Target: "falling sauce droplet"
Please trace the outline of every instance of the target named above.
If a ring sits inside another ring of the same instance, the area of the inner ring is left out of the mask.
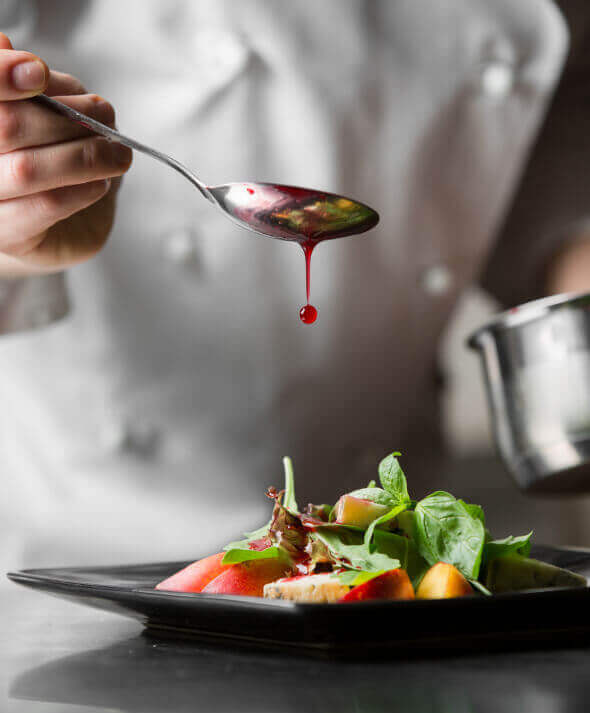
[[[300,317],[301,321],[305,324],[311,324],[315,322],[318,316],[318,312],[316,308],[311,304],[307,304],[301,308],[300,313]]]
[[[311,324],[316,321],[318,314],[317,309],[309,303],[310,295],[310,276],[311,258],[315,243],[313,240],[308,239],[300,243],[304,253],[305,258],[306,276],[306,290],[307,304],[300,309],[300,319],[305,324]]]

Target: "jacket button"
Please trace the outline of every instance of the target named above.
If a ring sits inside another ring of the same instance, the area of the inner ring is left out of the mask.
[[[514,85],[515,77],[515,69],[513,63],[505,60],[493,60],[482,66],[480,78],[481,90],[489,97],[495,99],[501,99],[507,96],[511,91]]]
[[[104,428],[102,436],[103,445],[108,451],[121,454],[125,453],[139,457],[149,459],[155,456],[161,439],[161,435],[158,429],[152,424],[140,422],[133,424],[121,421],[112,421]]]
[[[434,296],[441,296],[449,291],[453,284],[453,276],[448,266],[442,265],[434,265],[424,270],[420,277],[420,283],[423,290],[428,294]]]
[[[197,237],[194,231],[190,228],[178,228],[165,236],[162,242],[162,251],[164,256],[167,261],[175,265],[195,269],[199,269],[199,259],[197,245]]]

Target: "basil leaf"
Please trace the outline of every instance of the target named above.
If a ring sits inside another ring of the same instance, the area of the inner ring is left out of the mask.
[[[392,497],[394,504],[398,504],[410,501],[407,486],[407,482],[405,476],[397,459],[402,453],[394,452],[383,459],[379,465],[379,475],[381,483],[385,491]]]
[[[395,518],[402,512],[407,509],[407,503],[403,503],[398,505],[391,510],[380,517],[372,521],[365,533],[364,542],[367,547],[371,548],[373,536],[376,528],[379,525],[387,522]]]
[[[380,487],[368,487],[353,491],[347,494],[353,497],[370,501],[379,504],[387,505],[392,507],[396,504],[388,493]]]
[[[474,504],[469,504],[462,500],[458,501],[463,504],[471,515],[478,518],[482,523],[485,528],[485,515],[482,507],[478,505]]]
[[[420,553],[429,564],[433,565],[440,561],[452,564],[468,579],[477,580],[481,564],[485,533],[485,528],[478,515],[468,509],[463,502],[458,501],[450,494],[443,491],[437,491],[417,503],[415,510],[416,544]]]
[[[530,555],[531,544],[530,540],[533,533],[532,531],[525,535],[516,537],[512,536],[497,540],[486,542],[484,546],[483,557],[484,561],[489,561],[497,557],[515,553],[527,557]]]
[[[430,567],[429,563],[420,555],[416,546],[412,540],[406,537],[388,531],[376,530],[374,534],[374,543],[377,550],[393,558],[399,559],[401,566],[407,573],[415,589],[424,575]]]
[[[316,529],[315,535],[327,548],[330,554],[340,565],[350,569],[370,571],[370,572],[385,571],[399,568],[401,564],[399,560],[379,551],[371,552],[363,541],[362,533],[320,527]]]

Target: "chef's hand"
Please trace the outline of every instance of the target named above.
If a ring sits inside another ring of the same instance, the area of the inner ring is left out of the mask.
[[[87,94],[80,82],[72,76],[52,71],[36,56],[24,51],[15,51],[7,37],[0,32],[0,277],[33,275],[59,271],[92,257],[105,243],[113,223],[117,178],[130,168],[132,155],[130,149],[97,137],[66,119],[26,99],[43,92],[110,126],[114,126],[114,110],[110,104],[96,95]]]

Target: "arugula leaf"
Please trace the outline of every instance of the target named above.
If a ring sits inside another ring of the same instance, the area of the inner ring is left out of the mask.
[[[366,546],[370,549],[372,545],[373,535],[374,537],[375,528],[379,525],[389,521],[395,518],[402,512],[407,509],[408,505],[407,503],[401,503],[388,512],[372,521],[365,533],[364,542]]]
[[[370,501],[379,504],[387,505],[392,507],[396,504],[390,495],[384,490],[378,487],[368,487],[349,492],[348,495],[353,497]]]
[[[244,533],[245,539],[232,542],[224,547],[225,553],[222,564],[232,564],[254,559],[278,558],[281,554],[280,547],[275,546],[269,541],[269,546],[263,549],[250,547],[253,543],[269,536],[270,529],[275,519],[275,510],[269,522],[257,530]],[[285,486],[283,500],[283,507],[298,514],[298,508],[295,497],[294,476],[292,461],[289,457],[284,457],[283,462],[285,477]]]
[[[335,561],[346,568],[376,572],[399,568],[401,564],[399,559],[391,557],[388,553],[377,551],[371,553],[364,543],[362,533],[358,533],[348,530],[339,530],[318,527],[315,532],[315,536],[324,544]]]
[[[396,457],[402,454],[396,451],[383,459],[379,465],[379,475],[381,483],[385,491],[390,495],[393,500],[393,504],[399,504],[409,502],[410,498],[408,492],[406,478]]]
[[[298,513],[299,511],[295,497],[294,478],[294,473],[292,461],[290,457],[284,457],[283,462],[285,477],[285,492],[283,502],[284,507],[293,512]]]
[[[430,565],[441,561],[453,564],[466,578],[476,580],[480,569],[485,536],[485,528],[478,514],[466,507],[465,503],[457,500],[448,492],[438,491],[418,502],[415,509],[416,541],[419,552]]]
[[[497,557],[515,553],[527,557],[530,555],[531,544],[530,540],[534,531],[530,531],[527,535],[519,536],[509,536],[502,539],[490,541],[485,543],[483,553],[483,560],[487,562]]]

